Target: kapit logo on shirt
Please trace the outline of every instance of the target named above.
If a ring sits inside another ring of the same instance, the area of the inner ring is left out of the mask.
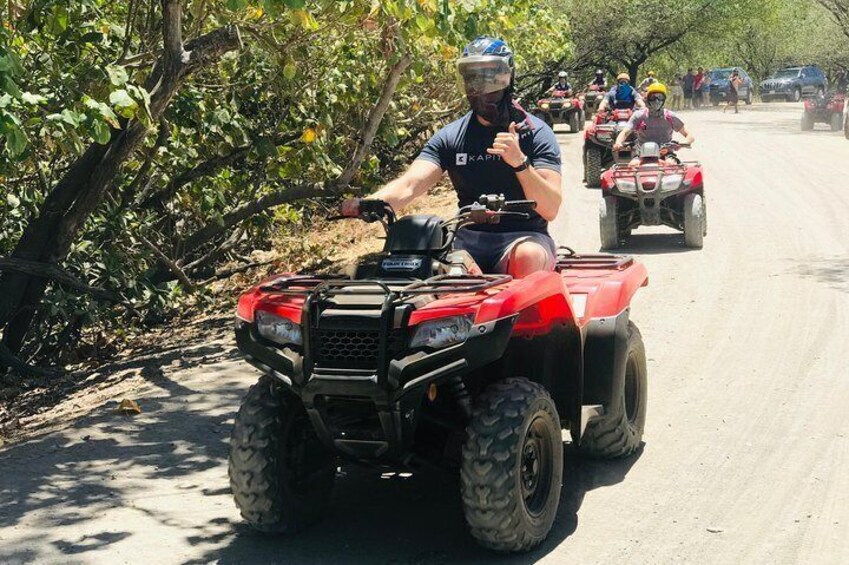
[[[456,153],[456,166],[464,166],[472,162],[480,162],[497,161],[501,160],[500,155],[493,155],[489,154],[483,155],[479,155],[464,153]]]

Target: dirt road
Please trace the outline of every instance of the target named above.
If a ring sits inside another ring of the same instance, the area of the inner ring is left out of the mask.
[[[221,344],[187,352],[149,379],[140,400],[144,413],[129,419],[105,406],[66,430],[0,450],[0,563],[177,563],[218,561],[222,563],[619,563],[849,563],[849,189],[849,140],[824,130],[801,133],[798,106],[779,104],[747,108],[739,116],[708,111],[685,116],[699,140],[692,156],[703,160],[708,175],[709,233],[704,251],[686,251],[681,236],[664,229],[638,231],[629,249],[648,265],[652,284],[636,298],[632,317],[642,330],[649,359],[649,412],[644,448],[638,457],[615,463],[585,462],[568,452],[560,512],[550,539],[531,555],[502,558],[480,550],[466,534],[456,486],[450,477],[392,476],[352,469],[336,484],[334,513],[319,527],[292,539],[266,539],[242,527],[228,492],[225,463],[230,423],[240,397],[257,375]],[[560,242],[582,250],[598,250],[597,212],[599,193],[581,186],[579,137],[560,133],[566,166],[564,211],[552,230]],[[214,363],[198,362],[216,354]]]

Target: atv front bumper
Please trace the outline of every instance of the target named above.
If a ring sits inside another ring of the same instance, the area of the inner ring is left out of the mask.
[[[683,196],[691,192],[698,192],[694,187],[682,185],[679,189],[663,191],[658,188],[651,191],[639,189],[635,192],[626,192],[614,187],[609,194],[618,198],[632,201],[636,203],[639,223],[631,222],[632,226],[643,225],[649,226],[660,225],[666,225],[680,230],[679,222],[671,214],[672,207],[663,205],[669,201]]]
[[[410,453],[419,416],[428,386],[482,367],[501,358],[509,342],[516,316],[475,326],[465,342],[435,351],[411,351],[392,358],[384,369],[370,374],[362,371],[322,370],[306,371],[303,353],[293,348],[276,346],[259,336],[253,324],[239,320],[236,329],[237,344],[248,362],[276,378],[301,399],[320,439],[341,456],[355,460],[382,463],[403,463]]]

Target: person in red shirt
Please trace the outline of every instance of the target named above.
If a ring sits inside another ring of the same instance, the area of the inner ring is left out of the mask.
[[[699,67],[696,74],[694,78],[693,87],[694,94],[693,99],[693,103],[695,108],[700,107],[702,101],[701,98],[700,93],[703,82],[705,78],[704,69],[701,67]]]

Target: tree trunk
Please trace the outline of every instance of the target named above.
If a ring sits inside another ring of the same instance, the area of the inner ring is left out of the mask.
[[[123,164],[138,147],[148,132],[146,126],[137,121],[129,121],[121,131],[113,130],[111,140],[105,145],[91,145],[71,167],[45,200],[37,216],[25,230],[13,253],[12,258],[55,265],[65,258],[84,224],[101,203]],[[158,120],[185,79],[192,71],[216,62],[225,52],[242,47],[237,27],[220,28],[183,45],[181,32],[182,6],[178,0],[162,0],[163,53],[154,66],[144,88],[151,94],[150,110],[153,121]],[[47,286],[47,279],[20,272],[5,272],[0,280],[0,326],[4,329],[3,342],[12,354],[19,353]]]

